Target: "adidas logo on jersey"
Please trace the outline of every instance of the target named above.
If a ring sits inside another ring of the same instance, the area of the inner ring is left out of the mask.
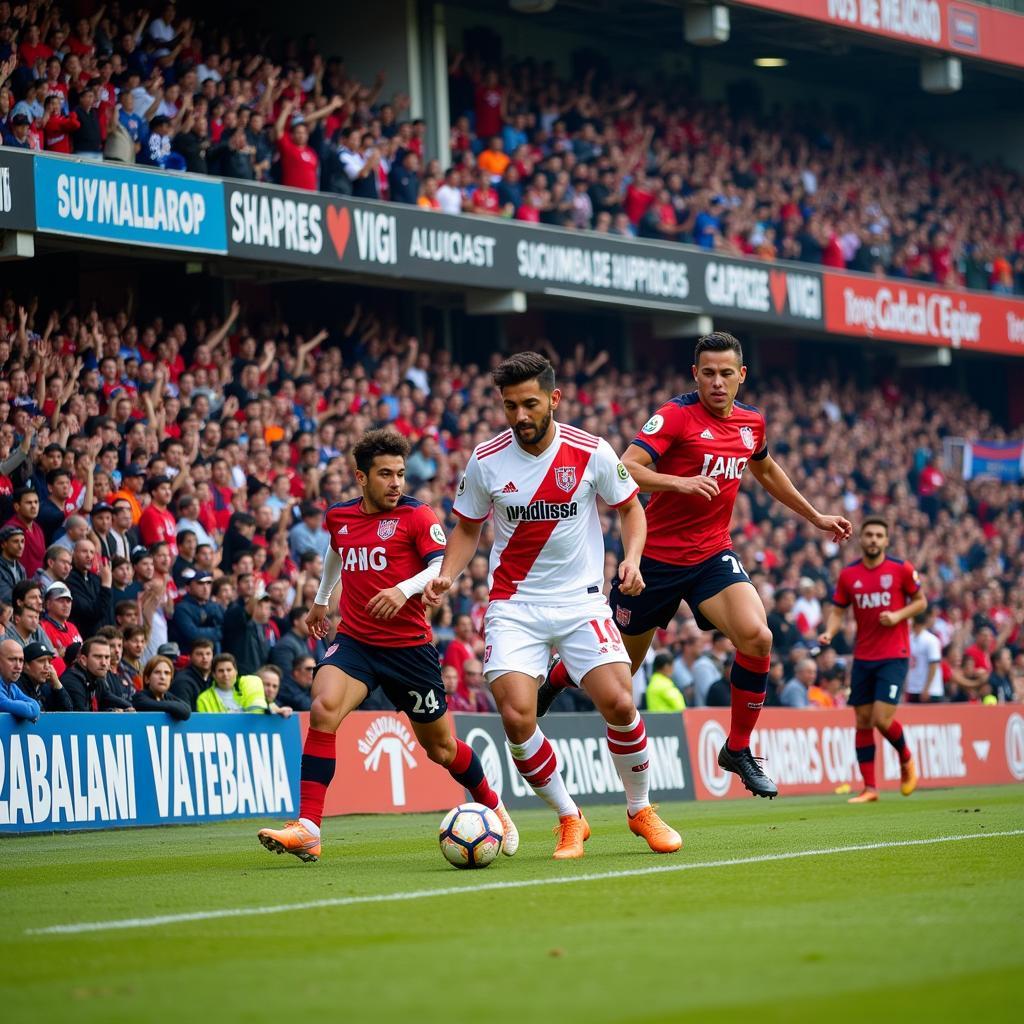
[[[339,536],[347,535],[349,533],[347,523],[340,528],[340,529],[336,531],[336,535]]]
[[[860,580],[856,580],[854,584],[854,589],[858,589],[862,588],[862,584]]]
[[[701,433],[700,437],[703,439],[713,440],[714,436],[709,428],[705,428],[705,430]]]
[[[506,484],[502,490],[502,493],[506,494],[513,493],[518,493],[518,489],[514,483],[510,481]]]

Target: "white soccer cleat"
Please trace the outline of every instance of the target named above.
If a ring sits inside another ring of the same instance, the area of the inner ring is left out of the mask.
[[[519,844],[519,834],[516,827],[503,803],[500,801],[494,811],[501,821],[503,829],[503,835],[502,852],[507,856],[512,856],[517,852]]]

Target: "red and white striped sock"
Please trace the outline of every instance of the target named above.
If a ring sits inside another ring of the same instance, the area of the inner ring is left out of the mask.
[[[558,770],[555,752],[541,730],[537,728],[534,734],[523,743],[517,744],[507,738],[507,742],[515,764],[520,774],[539,797],[555,810],[560,817],[579,813],[578,807],[569,795],[564,782]]]
[[[625,790],[628,813],[633,814],[650,805],[649,794],[650,784],[648,742],[644,723],[638,711],[633,722],[625,726],[617,726],[609,723],[607,727],[607,740],[609,749]]]

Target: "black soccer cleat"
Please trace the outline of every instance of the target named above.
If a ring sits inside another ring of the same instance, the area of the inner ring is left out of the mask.
[[[763,759],[753,757],[748,746],[738,751],[730,751],[724,744],[718,755],[718,763],[721,768],[738,775],[746,789],[756,796],[772,799],[778,795],[777,786],[762,768]]]
[[[547,677],[538,689],[537,702],[537,718],[544,717],[555,700],[566,687],[555,687],[550,682],[551,673],[561,660],[556,654],[549,667]]]

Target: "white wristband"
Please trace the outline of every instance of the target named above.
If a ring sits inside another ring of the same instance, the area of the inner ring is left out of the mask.
[[[400,590],[407,599],[422,593],[429,582],[439,576],[442,562],[442,558],[435,558],[426,568],[416,575],[397,584],[396,588]]]

